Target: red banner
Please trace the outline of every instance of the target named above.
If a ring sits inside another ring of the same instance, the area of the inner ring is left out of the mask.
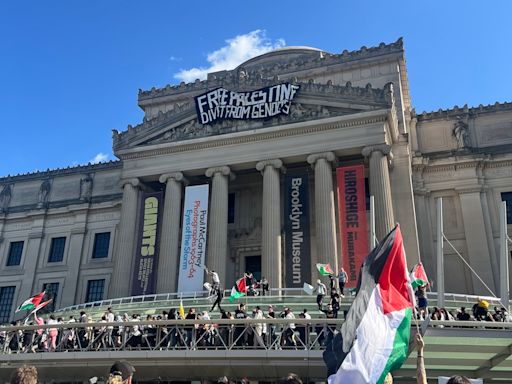
[[[356,287],[360,269],[363,262],[368,253],[368,232],[366,214],[364,164],[340,167],[336,169],[337,179],[338,200],[339,208],[340,232],[342,247],[342,257],[341,264],[346,271],[348,278],[345,287],[350,288]]]

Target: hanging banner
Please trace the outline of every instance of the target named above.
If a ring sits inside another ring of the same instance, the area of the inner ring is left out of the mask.
[[[291,103],[301,86],[288,83],[282,83],[273,86],[247,92],[236,92],[223,88],[218,88],[195,97],[195,102],[198,120],[202,125],[209,124],[227,119],[239,119],[241,120],[270,118],[282,114],[289,115]]]
[[[156,269],[158,264],[159,242],[161,222],[162,202],[162,192],[156,192],[154,193],[146,193],[142,194],[141,199],[139,221],[137,236],[137,244],[132,284],[132,295],[134,296],[150,294],[154,294],[156,286]]]
[[[181,250],[179,269],[178,292],[183,294],[183,296],[192,296],[194,292],[203,291],[204,273],[204,265],[206,253],[207,233],[208,203],[209,184],[199,185],[186,187],[183,214]]]
[[[342,257],[341,264],[347,272],[348,278],[345,287],[350,288],[356,287],[360,269],[365,257],[368,255],[368,232],[366,214],[364,164],[340,167],[336,169],[337,179],[338,201],[339,208],[340,232],[342,247]]]
[[[293,288],[302,288],[305,281],[310,281],[311,277],[310,231],[309,210],[309,186],[308,173],[287,173],[285,179],[285,224],[284,228],[285,242],[285,275],[286,287]]]

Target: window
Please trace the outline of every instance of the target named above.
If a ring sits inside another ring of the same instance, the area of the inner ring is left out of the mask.
[[[95,234],[95,236],[92,257],[94,259],[103,258],[107,258],[108,256],[109,247],[110,239],[110,232],[105,232],[107,233],[99,233]]]
[[[86,298],[85,302],[90,302],[99,301],[103,300],[104,286],[105,281],[106,280],[103,279],[99,280],[89,280],[87,286],[87,291]]]
[[[235,221],[235,193],[229,193],[228,196],[228,224],[234,223]]]
[[[46,306],[41,309],[41,313],[49,313],[54,311],[58,296],[59,288],[59,283],[47,283],[43,284],[43,291],[45,291],[45,295],[43,299],[44,301],[52,299],[52,302],[51,302]]]
[[[13,266],[20,265],[23,249],[24,242],[22,241],[17,241],[15,242],[11,242],[10,244],[8,257],[6,266]]]
[[[502,194],[501,192],[501,197],[502,201],[505,201],[507,206],[507,210],[506,214],[507,218],[507,224],[512,225],[512,192],[503,192]]]
[[[62,262],[63,260],[65,246],[66,238],[64,237],[58,237],[56,238],[52,238],[51,243],[50,251],[49,255],[48,262]]]
[[[14,296],[15,286],[9,286],[5,287],[0,287],[0,323],[5,323],[9,322]]]

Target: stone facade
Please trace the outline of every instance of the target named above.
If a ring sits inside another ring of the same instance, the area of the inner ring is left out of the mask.
[[[204,81],[139,91],[139,106],[146,112],[142,123],[120,132],[113,130],[113,150],[121,161],[0,178],[0,287],[15,286],[14,304],[41,290],[44,283],[59,283],[56,304],[57,308],[85,301],[90,280],[103,280],[103,297],[128,296],[131,291],[136,228],[141,192],[165,191],[156,292],[176,291],[181,233],[181,209],[185,185],[210,184],[210,224],[206,264],[218,270],[227,288],[258,258],[262,272],[274,287],[283,285],[283,173],[292,170],[308,171],[310,185],[311,271],[317,262],[330,262],[334,268],[339,268],[341,249],[338,222],[335,169],[343,164],[364,163],[371,195],[375,195],[377,237],[382,237],[397,221],[401,224],[409,265],[422,260],[431,276],[435,277],[435,197],[444,197],[446,234],[491,288],[498,287],[498,206],[502,192],[512,191],[512,106],[508,104],[416,114],[411,105],[402,41],[338,54],[302,47],[281,49],[250,60],[231,71],[212,72]],[[301,87],[288,114],[259,120],[227,120],[207,125],[198,123],[193,97],[220,87],[244,93],[288,81]],[[446,280],[447,291],[485,293],[481,285],[447,249],[446,270],[460,273]],[[65,237],[62,262],[48,261],[54,237]],[[110,233],[108,253],[94,259],[97,233]],[[24,241],[19,265],[6,266],[12,242]],[[315,271],[306,280],[317,279]]]

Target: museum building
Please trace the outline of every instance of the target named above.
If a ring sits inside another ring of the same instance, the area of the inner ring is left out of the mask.
[[[402,39],[393,43],[334,54],[308,47],[292,47],[276,50],[251,59],[233,70],[210,73],[206,80],[138,92],[138,103],[145,113],[143,122],[122,132],[113,129],[113,151],[118,161],[37,172],[0,178],[0,323],[13,319],[15,307],[24,299],[45,289],[55,308],[102,299],[154,293],[200,291],[207,278],[204,267],[217,271],[226,289],[248,270],[257,278],[266,277],[271,287],[301,287],[318,279],[316,263],[329,264],[337,272],[342,265],[349,273],[350,284],[355,284],[357,269],[371,243],[369,225],[369,196],[374,196],[375,234],[378,241],[400,222],[409,267],[422,260],[429,275],[435,277],[436,198],[442,197],[445,234],[465,260],[496,293],[499,285],[499,203],[505,199],[512,208],[512,102],[417,113],[411,101]],[[481,283],[452,249],[445,248],[446,292],[488,294]]]

